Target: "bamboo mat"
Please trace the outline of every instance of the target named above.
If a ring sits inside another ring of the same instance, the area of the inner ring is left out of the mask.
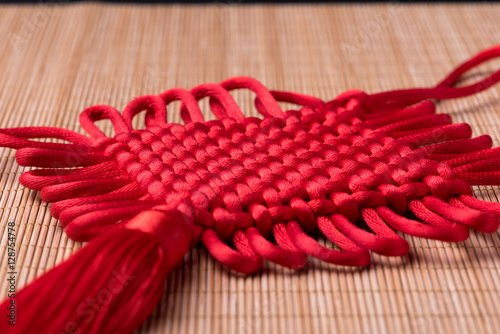
[[[133,96],[156,94],[173,87],[190,88],[203,82],[217,82],[234,75],[248,75],[260,80],[271,89],[295,91],[316,95],[327,101],[346,89],[358,88],[369,92],[435,84],[456,65],[482,49],[500,42],[500,7],[494,4],[434,5],[304,5],[300,6],[240,5],[220,1],[210,6],[148,6],[85,4],[67,5],[52,1],[51,5],[0,7],[0,127],[30,126],[57,126],[81,132],[78,122],[79,112],[90,105],[109,104],[121,110]],[[268,263],[260,274],[242,277],[229,271],[212,259],[202,247],[193,248],[183,264],[172,272],[159,307],[139,331],[143,333],[413,333],[497,333],[500,323],[500,233],[488,235],[472,232],[470,239],[463,243],[451,244],[405,236],[411,247],[410,255],[400,258],[374,257],[374,264],[362,270],[343,269],[312,261],[304,270],[295,272]],[[17,178],[26,170],[15,163],[13,150],[0,149],[0,223],[2,236],[0,250],[0,295],[3,299],[7,292],[7,222],[14,222],[17,236],[18,289],[83,246],[68,239],[38,194],[21,186]],[[476,135],[491,134],[496,146],[500,145],[500,85],[473,97],[439,103],[439,111],[451,114],[456,122],[470,122]],[[499,202],[499,187],[476,187],[475,197]],[[256,115],[250,94],[237,92],[233,95],[248,115]],[[178,112],[170,111],[168,121],[179,122]],[[481,68],[485,71],[500,67],[500,61]],[[107,134],[111,134],[109,126],[103,125]]]

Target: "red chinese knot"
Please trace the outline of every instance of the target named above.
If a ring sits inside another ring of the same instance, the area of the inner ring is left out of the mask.
[[[492,139],[487,135],[473,138],[469,124],[453,124],[450,115],[436,114],[435,104],[427,99],[457,98],[484,90],[500,80],[500,71],[475,84],[458,88],[452,87],[466,71],[500,54],[499,46],[484,51],[462,65],[434,88],[401,90],[370,95],[358,90],[347,91],[329,102],[301,94],[268,90],[256,80],[245,77],[232,78],[217,84],[202,84],[190,90],[171,89],[159,95],[143,96],[132,101],[122,113],[109,106],[94,106],[82,112],[79,121],[89,136],[60,128],[32,127],[0,130],[0,145],[17,149],[16,159],[20,165],[39,167],[23,174],[20,180],[24,186],[40,191],[43,201],[52,202],[51,213],[59,220],[70,238],[80,241],[99,240],[89,244],[95,254],[106,244],[132,241],[131,232],[146,235],[159,244],[154,256],[144,250],[158,276],[163,278],[182,258],[192,242],[200,240],[215,258],[230,268],[245,273],[255,272],[261,268],[264,259],[292,268],[304,267],[308,255],[330,263],[352,266],[364,266],[370,263],[369,251],[388,256],[402,256],[410,250],[408,244],[397,232],[414,236],[454,242],[467,240],[470,228],[489,233],[496,231],[499,225],[500,204],[483,202],[472,197],[471,185],[500,185],[500,149],[492,148]],[[80,306],[76,301],[68,306],[61,300],[60,309],[36,309],[47,317],[58,315],[49,325],[41,320],[38,326],[46,331],[64,328],[70,320],[86,332],[105,332],[112,327],[131,332],[149,313],[149,308],[136,316],[133,322],[113,318],[119,303],[109,305],[106,315],[86,324],[83,317],[71,316]],[[235,89],[249,89],[256,94],[255,107],[264,118],[246,117],[229,92]],[[167,123],[167,105],[176,100],[183,102],[180,112],[185,125]],[[210,108],[217,120],[205,121],[198,105],[199,100],[206,97],[210,99]],[[104,119],[111,121],[115,134],[112,138],[105,136],[93,122]],[[145,110],[145,129],[133,129],[134,116]],[[325,247],[309,234],[314,231],[323,234],[336,248]],[[37,142],[28,138],[60,138],[70,143]],[[277,102],[291,102],[301,107],[284,112]],[[110,247],[109,254],[116,257],[114,264],[125,258],[126,249],[114,252]],[[152,305],[159,296],[145,297],[134,297]],[[33,283],[42,289],[43,276]],[[161,295],[162,279],[154,286]],[[124,266],[132,266],[132,258]]]

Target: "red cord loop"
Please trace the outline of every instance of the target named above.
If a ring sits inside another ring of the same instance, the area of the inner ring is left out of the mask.
[[[500,81],[500,70],[496,71],[485,78],[475,83],[461,87],[453,87],[462,77],[467,72],[477,66],[489,60],[500,57],[500,45],[484,50],[459,66],[437,85],[431,88],[421,88],[396,90],[372,94],[374,106],[377,110],[387,110],[400,108],[414,104],[427,99],[447,99],[463,97],[478,93],[492,86]]]
[[[127,132],[131,130],[127,125],[125,121],[119,111],[112,107],[104,105],[96,105],[98,106],[93,106],[86,109],[80,114],[80,122],[81,126],[85,129],[90,136],[95,139],[101,138],[106,136],[94,123],[99,120],[107,119],[111,121],[115,134],[115,135],[123,132]]]
[[[162,126],[166,124],[166,120],[167,116],[165,102],[159,96],[151,95],[147,95],[135,99],[130,102],[125,108],[123,112],[123,118],[126,124],[129,129],[133,129],[132,121],[135,116],[142,111],[146,110],[145,123],[148,128],[154,125]]]
[[[90,138],[79,133],[70,130],[52,127],[25,127],[21,128],[0,129],[0,147],[8,147],[16,149],[29,147],[62,150],[70,150],[89,151],[93,142]],[[70,142],[71,144],[59,143],[43,142],[28,140],[31,138],[54,138]]]
[[[204,122],[204,118],[196,100],[192,93],[185,89],[179,88],[175,88],[166,91],[159,95],[164,101],[167,106],[172,102],[178,100],[182,101],[181,108],[181,116],[186,125],[192,122]]]
[[[235,77],[223,81],[218,85],[229,91],[236,89],[245,88],[252,90],[256,95],[256,99],[255,103],[258,110],[264,117],[269,117],[284,118],[284,112],[278,104],[276,100],[268,89],[258,81],[252,78],[248,77]]]
[[[193,88],[191,92],[195,97],[197,101],[205,97],[210,97],[210,104],[213,114],[219,119],[228,118],[232,118],[240,122],[243,121],[245,117],[243,113],[232,96],[228,92],[228,91],[221,86],[216,84],[203,84]]]

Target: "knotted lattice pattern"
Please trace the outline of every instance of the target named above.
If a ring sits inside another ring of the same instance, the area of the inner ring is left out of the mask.
[[[498,149],[491,149],[492,139],[486,135],[474,138],[468,124],[453,124],[449,115],[437,114],[434,103],[430,101],[390,107],[379,102],[381,96],[372,96],[357,90],[348,91],[327,103],[313,97],[294,93],[269,91],[256,80],[239,76],[218,84],[202,84],[190,90],[172,89],[158,95],[143,96],[132,101],[122,113],[109,106],[94,106],[82,112],[79,120],[89,137],[66,130],[49,128],[27,128],[2,130],[2,139],[12,147],[19,148],[16,157],[19,164],[41,168],[22,174],[22,185],[41,191],[42,199],[54,203],[50,209],[72,239],[86,241],[106,231],[119,228],[139,213],[173,203],[183,203],[178,208],[195,223],[193,239],[202,241],[214,257],[231,268],[243,272],[252,272],[261,268],[263,258],[294,269],[304,266],[308,255],[334,264],[362,266],[370,262],[369,251],[388,256],[401,256],[409,251],[408,243],[396,232],[446,241],[462,241],[468,238],[470,228],[493,233],[498,227],[499,204],[486,203],[473,198],[470,186],[474,184],[498,184],[500,180],[500,161]],[[256,94],[255,107],[264,118],[246,117],[229,92],[234,89],[249,89]],[[177,100],[182,102],[180,111],[185,125],[166,123],[167,105]],[[205,122],[197,102],[207,96],[210,101],[210,109],[218,119]],[[93,122],[104,119],[111,121],[115,134],[112,138],[105,136]],[[48,136],[66,140],[71,144],[42,143],[24,139]],[[146,129],[133,129],[133,117],[145,110]],[[328,249],[309,235],[314,231],[322,234],[336,246]],[[298,108],[284,112],[277,101],[297,104]]]

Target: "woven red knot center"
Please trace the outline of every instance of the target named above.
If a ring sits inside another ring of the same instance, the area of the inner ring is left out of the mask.
[[[429,101],[420,102],[429,96],[446,97],[469,93],[475,86],[456,90],[440,86],[434,89],[396,91],[371,95],[355,90],[344,92],[328,103],[303,94],[267,90],[262,84],[252,78],[238,77],[215,84],[202,84],[190,90],[175,88],[158,95],[143,96],[131,101],[121,113],[113,107],[100,105],[88,108],[80,114],[80,123],[90,136],[58,128],[35,128],[5,129],[0,132],[0,144],[19,149],[16,156],[18,164],[43,168],[24,173],[20,180],[26,186],[39,191],[46,202],[54,202],[50,211],[59,220],[70,238],[84,242],[112,229],[121,229],[143,211],[177,211],[167,217],[183,217],[193,231],[192,239],[201,240],[213,256],[231,268],[243,272],[257,271],[265,259],[293,268],[303,268],[308,255],[336,264],[362,266],[370,262],[369,250],[383,255],[398,256],[408,253],[409,245],[397,232],[445,241],[464,241],[469,235],[469,228],[491,233],[498,228],[500,207],[473,198],[470,185],[500,184],[500,148],[492,148],[492,138],[486,135],[473,138],[469,124],[453,124],[450,116],[436,113],[435,104]],[[234,89],[247,89],[255,93],[255,108],[264,118],[246,117],[229,92]],[[180,101],[180,115],[185,125],[167,123],[167,107],[174,101]],[[217,120],[205,122],[198,102],[208,97],[209,106]],[[115,135],[108,138],[94,123],[106,119],[111,121]],[[146,129],[134,129],[133,118],[144,110]],[[34,142],[24,138],[61,138],[72,144]],[[333,243],[334,247],[326,247],[306,233],[314,231]],[[278,101],[300,105],[297,109],[283,111]]]
[[[263,235],[270,235],[274,223],[295,220],[307,231],[316,228],[316,217],[340,213],[355,224],[361,218],[361,209],[387,206],[401,214],[406,211],[411,200],[430,195],[444,200],[452,195],[471,193],[469,185],[455,176],[452,168],[446,164],[427,159],[422,153],[415,151],[407,141],[396,138],[366,122],[363,100],[358,96],[333,101],[318,110],[308,107],[287,111],[284,118],[246,118],[241,122],[228,118],[206,122],[192,122],[185,125],[169,124],[117,134],[113,140],[107,139],[100,144],[106,155],[117,159],[120,168],[147,193],[146,198],[167,203],[180,196],[191,203],[196,210],[196,224],[213,227],[221,239],[228,240],[236,230],[255,225]]]

